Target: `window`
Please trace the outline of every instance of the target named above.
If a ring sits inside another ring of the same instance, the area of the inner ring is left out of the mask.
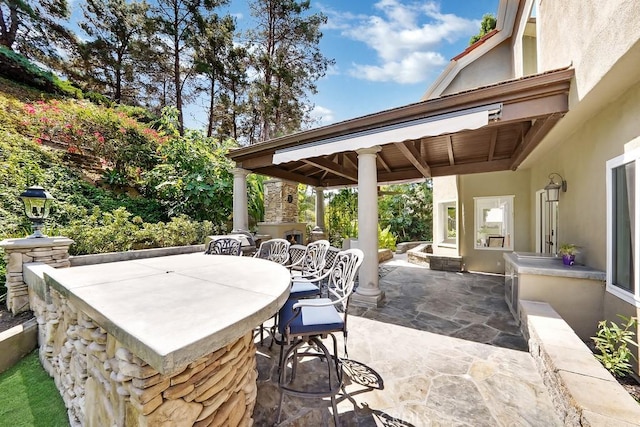
[[[499,197],[482,197],[474,198],[475,210],[475,249],[490,250],[513,250],[513,204],[514,196],[501,196]]]
[[[457,245],[457,215],[456,202],[454,201],[439,203],[440,209],[439,215],[441,224],[440,228],[441,232],[439,244],[440,243],[447,245]]]
[[[607,291],[630,303],[640,306],[640,292],[638,288],[638,255],[635,250],[635,242],[638,237],[637,225],[639,220],[636,214],[639,210],[637,204],[640,198],[636,197],[638,187],[638,176],[636,172],[636,164],[640,156],[640,150],[635,150],[607,162]]]

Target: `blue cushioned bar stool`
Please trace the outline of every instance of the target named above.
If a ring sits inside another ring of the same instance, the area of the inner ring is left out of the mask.
[[[285,394],[303,397],[330,397],[332,405],[335,424],[338,425],[338,416],[335,396],[342,386],[342,365],[337,353],[337,340],[333,333],[342,332],[344,340],[344,353],[347,357],[347,313],[349,300],[353,291],[355,276],[364,256],[360,249],[349,249],[338,253],[331,269],[318,280],[328,279],[328,298],[304,299],[289,299],[279,312],[278,330],[282,337],[280,342],[279,383],[281,394],[278,412],[278,424],[280,420],[283,400]],[[311,390],[303,384],[295,381],[299,360],[308,357],[320,357],[322,372],[315,370],[304,375],[312,375],[318,387]],[[333,352],[329,351],[321,339],[331,336]]]

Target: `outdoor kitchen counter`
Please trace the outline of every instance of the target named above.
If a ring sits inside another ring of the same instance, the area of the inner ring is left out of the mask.
[[[527,274],[553,276],[577,278],[605,281],[606,277],[606,273],[581,264],[575,264],[571,266],[564,265],[561,257],[557,257],[549,254],[525,253],[519,252],[512,252],[503,254],[505,262],[511,264],[518,273]]]
[[[576,264],[569,266],[564,265],[561,258],[545,254],[523,253],[504,253],[505,267],[505,299],[516,320],[520,321],[520,301],[536,301],[548,303],[573,329],[581,339],[587,340],[596,333],[598,321],[602,320],[606,273],[587,266]]]
[[[285,267],[269,261],[248,257],[209,255],[197,253],[50,270],[45,273],[45,282],[65,297],[111,335],[130,349],[132,353],[163,374],[170,374],[181,369],[200,357],[211,353],[241,338],[275,314],[288,298],[291,277]]]

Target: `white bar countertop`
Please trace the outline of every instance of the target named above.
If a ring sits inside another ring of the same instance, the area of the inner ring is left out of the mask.
[[[64,296],[138,356],[162,374],[169,374],[177,371],[198,358],[217,350],[238,339],[271,317],[286,302],[290,288],[290,273],[285,267],[270,261],[248,257],[211,255],[196,253],[47,270],[44,274],[46,283]]]
[[[502,254],[506,262],[511,263],[519,274],[546,275],[550,276],[567,277],[600,281],[605,281],[606,275],[605,271],[598,270],[578,263],[571,266],[563,265],[562,258],[549,254],[543,254],[520,252],[510,252]]]

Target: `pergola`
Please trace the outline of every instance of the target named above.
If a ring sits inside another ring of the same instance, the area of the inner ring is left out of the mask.
[[[521,78],[403,106],[354,119],[277,138],[261,143],[233,150],[228,155],[237,165],[234,174],[234,228],[246,229],[248,225],[246,175],[251,172],[315,186],[320,197],[324,188],[358,186],[358,245],[366,254],[360,270],[360,284],[356,293],[357,299],[376,304],[384,297],[378,286],[377,257],[377,186],[381,184],[416,180],[433,177],[510,170],[515,170],[568,110],[569,87],[574,74],[573,69],[563,69]]]

